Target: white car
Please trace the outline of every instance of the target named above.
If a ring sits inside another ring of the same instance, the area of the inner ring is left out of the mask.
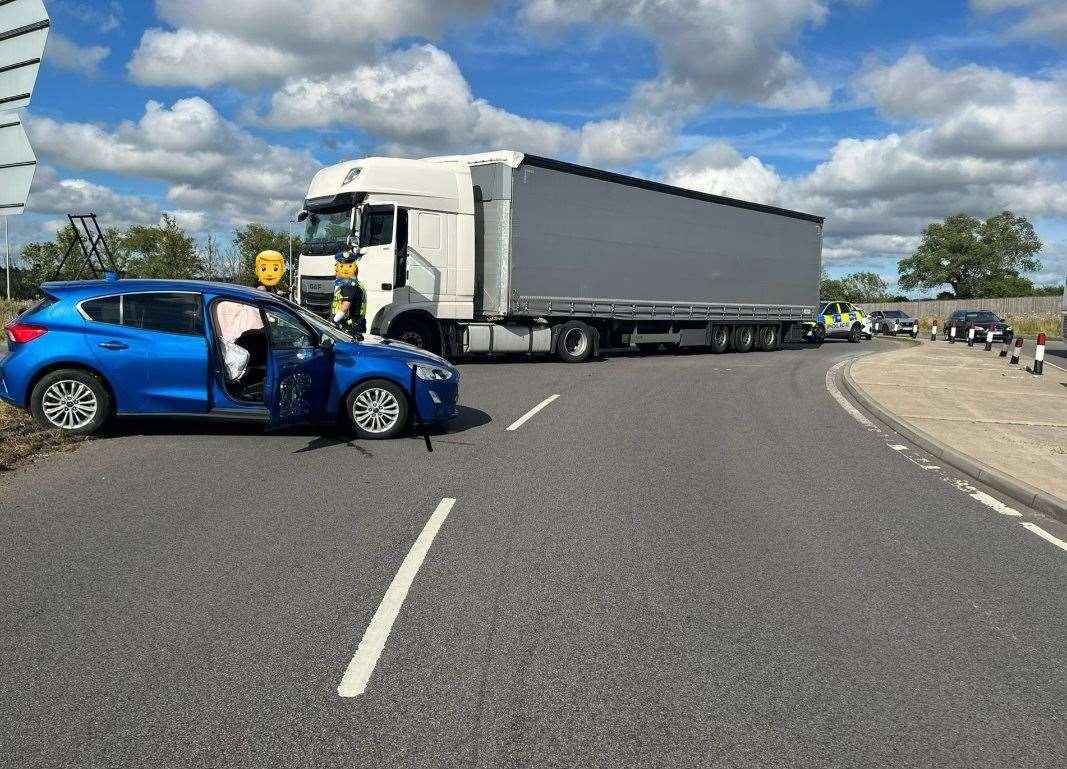
[[[861,336],[865,339],[873,339],[873,324],[871,318],[867,312],[861,308],[857,307],[855,309],[862,313],[861,322],[862,326],[861,331]]]

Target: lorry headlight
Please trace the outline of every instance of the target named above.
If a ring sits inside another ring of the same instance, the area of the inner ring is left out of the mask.
[[[417,376],[421,379],[429,381],[444,381],[452,378],[452,372],[440,368],[420,365],[416,365],[415,368]]]

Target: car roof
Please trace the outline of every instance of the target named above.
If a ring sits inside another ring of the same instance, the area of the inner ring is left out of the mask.
[[[251,287],[228,283],[190,280],[154,279],[125,279],[103,280],[60,281],[43,283],[41,290],[54,296],[71,296],[79,298],[127,293],[168,291],[210,293],[224,295],[247,300],[267,299],[270,295]]]

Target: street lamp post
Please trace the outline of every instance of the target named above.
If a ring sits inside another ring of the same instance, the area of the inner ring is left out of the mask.
[[[8,216],[4,216],[5,244],[5,261],[6,283],[6,300],[11,301],[11,264]]]
[[[290,291],[292,293],[293,283],[292,263],[293,259],[293,227],[295,220],[291,217],[289,221],[288,262],[287,269],[289,277]]]

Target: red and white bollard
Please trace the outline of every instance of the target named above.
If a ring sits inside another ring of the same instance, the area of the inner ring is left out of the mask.
[[[994,333],[993,329],[991,327],[986,329],[985,334],[985,346],[984,348],[987,352],[992,350],[992,346]]]
[[[1003,345],[999,355],[999,357],[1007,357],[1011,342],[1008,336],[1005,333],[1003,340]]]
[[[937,323],[936,318],[932,323],[931,331],[931,335],[930,342],[936,342],[937,338]]]
[[[954,344],[956,340],[956,325],[950,326],[949,339],[950,343]]]
[[[1040,333],[1038,336],[1034,359],[1033,374],[1040,375],[1043,373],[1043,362],[1045,349],[1046,337],[1045,333]]]
[[[1018,365],[1021,352],[1024,342],[1023,337],[1016,337],[1010,361],[1010,365]]]
[[[968,344],[969,348],[974,346],[975,332],[975,328],[974,324],[970,324],[968,331]]]

